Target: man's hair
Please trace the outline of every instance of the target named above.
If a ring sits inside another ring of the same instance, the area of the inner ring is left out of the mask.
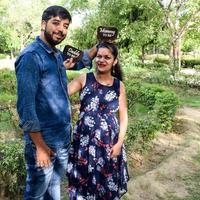
[[[54,5],[56,6],[51,6],[49,7],[45,10],[44,11],[42,15],[42,20],[46,21],[47,22],[51,17],[55,17],[59,16],[62,19],[68,19],[70,23],[72,20],[70,13],[65,8],[61,6],[58,6]]]

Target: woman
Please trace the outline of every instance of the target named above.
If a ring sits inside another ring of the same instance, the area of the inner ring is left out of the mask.
[[[68,94],[71,95],[80,90],[80,98],[81,104],[79,118],[74,129],[73,142],[69,157],[67,174],[69,182],[69,195],[71,200],[86,200],[118,200],[127,190],[128,175],[126,157],[123,143],[127,127],[128,120],[126,100],[125,89],[124,84],[119,80],[122,80],[122,75],[117,56],[118,56],[118,51],[116,45],[109,43],[102,43],[98,46],[96,60],[96,71],[81,75],[68,84]],[[117,115],[118,114],[119,121],[118,122]]]

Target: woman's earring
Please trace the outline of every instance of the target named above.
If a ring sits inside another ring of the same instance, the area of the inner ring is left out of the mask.
[[[113,65],[112,68],[112,73],[116,72],[115,71],[115,65]]]

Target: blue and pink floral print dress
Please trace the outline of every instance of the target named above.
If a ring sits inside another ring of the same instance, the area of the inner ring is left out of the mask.
[[[120,81],[115,78],[112,86],[106,86],[97,82],[93,73],[88,73],[85,86],[80,93],[80,98],[81,104],[79,118],[76,124],[73,135],[73,141],[69,156],[67,174],[69,182],[69,195],[71,200],[118,200],[127,190],[128,174],[126,156],[124,146],[122,148],[121,155],[115,158],[110,158],[111,148],[118,141],[119,127],[119,123],[116,115],[119,107],[119,101]]]

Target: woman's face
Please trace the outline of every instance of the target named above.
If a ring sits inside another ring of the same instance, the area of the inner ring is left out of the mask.
[[[111,72],[112,66],[116,64],[116,60],[111,52],[111,50],[105,47],[101,47],[100,49],[99,47],[96,58],[96,63],[97,71],[102,72]]]

